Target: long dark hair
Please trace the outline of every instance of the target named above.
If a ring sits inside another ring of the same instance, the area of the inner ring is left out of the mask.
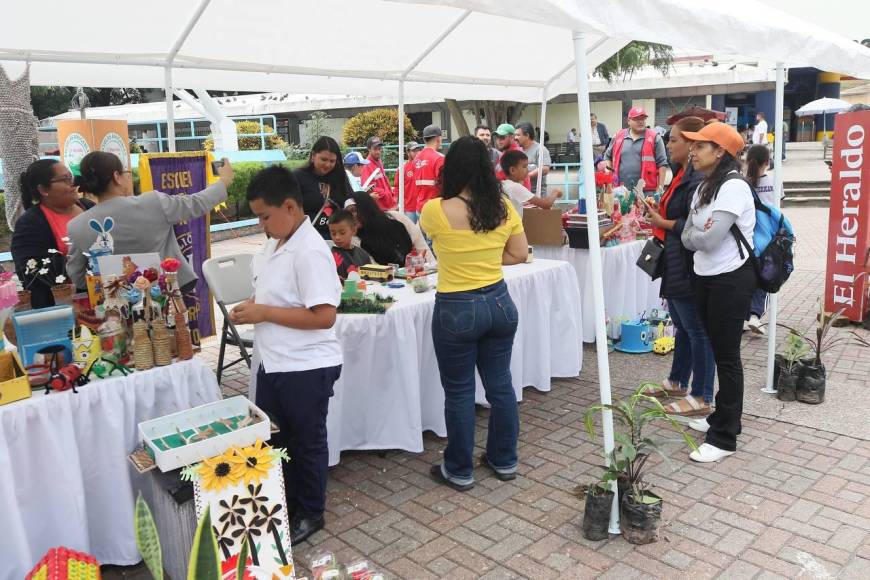
[[[59,161],[52,159],[40,159],[30,164],[27,168],[20,176],[19,181],[21,192],[21,201],[24,209],[28,209],[41,202],[41,195],[38,189],[39,185],[49,189],[55,176],[54,171],[54,167]]]
[[[750,147],[746,154],[747,179],[754,189],[756,188],[761,177],[765,172],[769,165],[770,159],[770,153],[768,149],[765,145],[756,144]]]
[[[404,259],[411,250],[412,246],[411,238],[403,224],[393,219],[382,210],[368,193],[357,192],[351,195],[356,205],[357,216],[361,226],[357,232],[362,248],[368,252],[378,263],[395,262],[404,265]]]
[[[699,199],[698,206],[702,207],[710,204],[717,194],[719,189],[726,179],[727,175],[733,171],[740,171],[739,163],[735,157],[726,151],[723,155],[718,164],[709,175],[707,175],[701,183],[699,189]],[[712,144],[717,147],[719,145]]]
[[[337,194],[343,194],[342,201],[350,197],[353,192],[349,183],[343,162],[341,150],[337,142],[333,138],[326,136],[321,136],[314,144],[310,153],[308,162],[304,169],[316,175],[314,171],[313,158],[315,154],[327,151],[336,155],[336,163],[332,170],[323,178],[330,186],[331,197]]]
[[[124,168],[119,158],[115,155],[111,153],[100,151],[93,151],[84,156],[81,161],[80,166],[81,178],[80,185],[87,192],[99,196],[104,194],[114,179],[114,174],[123,172]]]
[[[466,188],[471,196],[468,202],[470,227],[474,232],[483,233],[494,230],[507,219],[508,211],[502,188],[493,171],[488,151],[482,141],[470,136],[458,138],[452,143],[446,155],[441,177],[442,183],[442,198],[447,199],[459,196]]]

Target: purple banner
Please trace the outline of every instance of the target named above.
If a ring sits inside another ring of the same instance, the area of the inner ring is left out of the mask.
[[[212,308],[209,290],[202,273],[202,263],[209,258],[209,242],[208,217],[204,216],[193,220],[176,224],[174,228],[179,246],[184,256],[193,267],[198,277],[195,290],[184,294],[183,298],[188,311],[188,317],[194,345],[200,345],[200,338],[214,335]],[[203,190],[207,185],[207,155],[204,151],[201,155],[186,153],[175,156],[148,156],[153,189],[170,195],[189,195]]]

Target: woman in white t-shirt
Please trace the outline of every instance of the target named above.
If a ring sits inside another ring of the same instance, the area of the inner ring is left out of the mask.
[[[771,176],[766,173],[770,162],[770,151],[766,145],[752,145],[746,153],[745,175],[748,182],[755,190],[761,201],[772,206],[778,206],[774,189],[774,182]],[[766,311],[767,293],[759,288],[753,293],[749,316],[744,325],[744,331],[749,330],[762,336],[766,333],[763,325],[760,320]]]
[[[705,443],[689,455],[691,459],[700,462],[715,462],[734,453],[741,427],[744,381],[740,350],[743,323],[748,313],[752,296],[757,284],[755,271],[747,253],[739,248],[731,228],[735,225],[751,245],[755,226],[755,209],[751,189],[740,173],[736,157],[743,147],[743,140],[735,130],[724,123],[716,122],[707,125],[698,132],[682,132],[683,138],[692,141],[692,161],[694,169],[706,175],[694,194],[690,212],[681,237],[684,247],[694,252],[694,271],[696,275],[696,294],[700,314],[713,347],[719,382],[715,411],[705,419],[692,420],[689,427],[706,433]]]

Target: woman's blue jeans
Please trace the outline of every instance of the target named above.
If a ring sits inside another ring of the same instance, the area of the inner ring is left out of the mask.
[[[507,474],[516,472],[519,423],[517,399],[512,383],[510,364],[513,342],[518,322],[518,312],[503,281],[483,288],[465,292],[440,293],[436,295],[432,326],[434,346],[445,396],[445,415],[448,443],[444,453],[443,475],[453,482],[462,485],[473,483],[473,452],[475,444],[475,367],[479,372],[490,408],[486,452],[488,463],[498,472]]]
[[[676,343],[669,380],[680,385],[681,389],[688,389],[689,379],[692,376],[692,386],[690,394],[695,397],[702,397],[707,405],[713,401],[714,383],[716,368],[713,350],[694,298],[667,298],[669,310],[675,326],[676,334],[675,339]]]

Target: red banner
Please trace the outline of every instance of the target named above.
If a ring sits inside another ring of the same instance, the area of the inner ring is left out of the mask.
[[[870,147],[870,110],[837,115],[835,119],[833,151],[825,296],[825,309],[830,313],[845,308],[844,316],[856,322],[864,319],[868,308],[867,285],[869,276],[868,255],[870,250]]]

